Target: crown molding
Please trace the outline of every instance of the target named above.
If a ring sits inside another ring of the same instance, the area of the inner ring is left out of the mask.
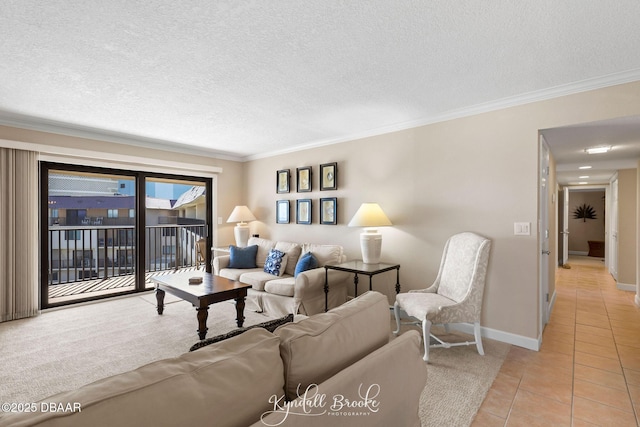
[[[640,81],[640,68],[627,71],[589,79],[510,97],[459,109],[453,110],[429,117],[375,129],[338,138],[324,140],[274,152],[252,155],[243,157],[243,161],[249,161],[330,145],[361,139],[447,121],[508,108],[570,95],[632,82]]]
[[[243,161],[242,157],[231,154],[180,143],[157,139],[137,136],[95,128],[64,123],[52,120],[21,115],[0,110],[0,125],[8,126],[23,129],[102,141],[164,151],[173,152],[233,161]]]

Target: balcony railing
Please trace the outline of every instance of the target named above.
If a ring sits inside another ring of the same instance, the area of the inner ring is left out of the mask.
[[[136,251],[135,226],[80,225],[72,226],[51,225],[49,229],[49,285],[53,285],[108,278],[134,274]],[[201,223],[192,225],[182,225],[172,224],[157,226],[149,226],[145,228],[145,272],[157,272],[197,266],[202,263],[202,256],[198,254],[197,241],[206,237],[206,225]]]

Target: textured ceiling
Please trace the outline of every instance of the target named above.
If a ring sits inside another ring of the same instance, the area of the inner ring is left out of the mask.
[[[248,158],[349,139],[427,123],[493,106],[506,105],[640,78],[640,0],[620,0],[615,3],[594,0],[478,1],[375,0],[356,2],[329,0],[245,1],[107,0],[1,0],[0,11],[0,123],[53,130],[73,134],[97,132],[119,141],[239,158]]]

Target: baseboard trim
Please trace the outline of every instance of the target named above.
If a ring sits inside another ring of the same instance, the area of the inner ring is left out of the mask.
[[[616,285],[617,289],[625,291],[630,291],[635,292],[636,290],[636,285],[634,284],[632,285],[630,284],[626,284],[618,282],[617,283]]]
[[[588,256],[588,252],[578,251],[568,251],[569,255],[587,256]]]
[[[538,351],[540,347],[540,340],[494,329],[485,327],[481,327],[481,336],[490,339],[525,348],[531,350]],[[452,324],[450,328],[469,334],[473,334],[473,324],[461,323],[459,324]]]
[[[482,337],[525,348],[530,350],[539,351],[541,344],[541,336],[539,339],[531,338],[515,334],[481,326],[481,335]],[[457,330],[461,332],[473,335],[474,333],[474,329],[473,324],[467,323],[458,323],[454,324],[450,324],[451,329]],[[408,321],[409,317],[404,310],[400,310],[400,316],[403,321]],[[393,307],[390,307],[391,317],[394,318]],[[555,291],[553,299],[555,302]]]
[[[553,294],[552,294],[549,306],[548,315],[550,316],[553,311],[553,308],[555,304],[556,300],[557,294],[554,289],[554,291]]]

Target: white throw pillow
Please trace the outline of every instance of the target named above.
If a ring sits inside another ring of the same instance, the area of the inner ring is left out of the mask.
[[[279,277],[283,275],[285,271],[287,263],[287,255],[283,252],[276,249],[271,249],[265,261],[264,268],[264,272],[274,275]]]
[[[282,242],[278,241],[275,246],[275,249],[279,250],[287,254],[287,265],[285,271],[286,274],[290,275],[294,275],[296,265],[300,257],[302,248],[300,244],[288,242]]]

